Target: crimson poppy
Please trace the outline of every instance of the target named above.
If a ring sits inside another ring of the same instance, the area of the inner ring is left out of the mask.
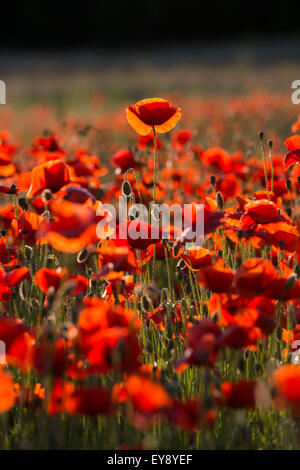
[[[166,100],[159,98],[154,98],[150,99],[145,99],[133,105],[131,105],[126,108],[127,118],[130,125],[139,135],[147,135],[152,131],[154,126],[156,132],[161,133],[167,132],[174,128],[181,116],[181,109],[173,106]]]

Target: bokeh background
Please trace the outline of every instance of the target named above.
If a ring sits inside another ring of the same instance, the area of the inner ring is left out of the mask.
[[[297,2],[291,0],[287,6],[277,2],[245,1],[200,2],[175,0],[160,2],[149,1],[107,2],[93,0],[82,2],[43,2],[36,0],[8,2],[1,7],[2,18],[0,32],[0,78],[7,82],[7,102],[9,106],[23,107],[36,103],[52,104],[59,109],[86,109],[96,97],[104,99],[106,107],[128,100],[134,101],[144,97],[176,92],[206,96],[210,94],[249,94],[255,91],[282,92],[290,96],[292,81],[300,78],[300,40]]]

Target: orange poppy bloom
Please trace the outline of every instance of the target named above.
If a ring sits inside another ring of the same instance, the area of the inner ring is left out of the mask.
[[[285,155],[284,162],[284,167],[285,171],[291,166],[295,164],[299,164],[300,160],[300,135],[294,135],[284,141],[284,145],[289,149],[289,152]]]
[[[1,367],[0,370],[0,413],[3,413],[7,411],[13,407],[15,400],[15,395],[14,391],[13,382],[9,374],[5,372],[4,373]]]
[[[274,371],[270,379],[272,385],[274,386],[277,393],[275,399],[275,406],[280,409],[289,406],[291,409],[293,416],[298,417],[300,416],[300,369],[299,365],[295,364],[287,364]]]
[[[70,180],[68,168],[62,161],[58,160],[52,160],[33,168],[31,175],[31,184],[27,194],[27,198],[31,198],[42,192],[46,188],[52,190],[50,191],[56,192],[63,186],[67,184]]]
[[[155,127],[155,131],[159,133],[164,133],[173,129],[178,122],[181,116],[181,108],[172,106],[169,101],[159,98],[153,98],[140,101],[134,105],[131,105],[126,108],[127,118],[130,125],[137,133],[144,136],[149,134],[153,130],[153,126]]]
[[[38,239],[44,238],[57,250],[69,253],[74,253],[78,252],[83,248],[93,243],[97,240],[96,231],[96,213],[92,208],[83,206],[83,205],[67,201],[59,202],[54,201],[50,206],[52,215],[55,217],[55,221],[43,222],[39,228],[37,236]]]

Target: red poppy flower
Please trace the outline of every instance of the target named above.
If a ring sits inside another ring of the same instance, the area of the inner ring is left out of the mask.
[[[289,152],[285,155],[284,162],[284,167],[285,171],[291,166],[300,162],[300,135],[294,135],[284,141],[284,145],[289,149]]]
[[[127,149],[122,149],[118,151],[113,155],[113,164],[121,169],[122,172],[126,172],[129,168],[137,168],[137,165],[133,154]]]
[[[181,116],[181,109],[173,106],[166,100],[159,98],[153,98],[151,99],[145,99],[133,105],[131,105],[126,108],[127,118],[130,125],[139,135],[148,135],[153,129],[154,125],[156,132],[161,133],[167,132],[174,128]]]
[[[105,389],[100,387],[82,387],[74,390],[68,397],[65,403],[65,411],[70,414],[82,414],[91,416],[95,416],[101,414],[105,414],[109,412],[111,408],[111,401],[109,392]]]
[[[52,190],[50,191],[56,192],[63,186],[67,184],[70,180],[68,168],[62,161],[58,160],[52,160],[36,167],[32,170],[31,177],[31,184],[27,194],[27,198],[31,198],[42,192],[46,188]]]
[[[186,335],[185,352],[183,357],[177,365],[177,371],[180,372],[184,371],[189,365],[202,365],[208,367],[213,367],[215,360],[216,360],[219,347],[218,340],[222,333],[218,325],[209,320],[203,320],[188,330]]]
[[[292,414],[296,417],[300,417],[300,369],[299,365],[293,364],[288,364],[274,371],[270,378],[271,384],[275,387],[276,395],[274,400],[275,406],[281,409],[287,406],[291,408]]]
[[[0,413],[3,413],[7,411],[13,407],[15,402],[15,396],[12,378],[11,377],[8,373],[3,370],[1,366],[0,367]]]
[[[255,393],[257,385],[255,381],[251,381],[242,380],[236,383],[227,382],[221,383],[221,396],[217,398],[217,402],[219,406],[223,406],[231,408],[255,408],[256,401],[255,397]]]
[[[74,253],[78,252],[83,248],[93,243],[97,240],[96,231],[96,212],[91,208],[67,201],[59,202],[54,201],[50,206],[51,212],[55,219],[54,221],[45,222],[40,225],[37,237],[38,239],[45,238],[55,248],[60,251],[70,253]]]
[[[37,271],[34,280],[36,284],[44,293],[48,294],[49,289],[52,287],[56,291],[60,287],[61,283],[67,280],[71,279],[75,282],[75,286],[72,290],[72,295],[77,295],[79,292],[86,291],[88,284],[88,280],[82,276],[70,275],[66,269],[62,268],[52,269],[46,268],[42,268]]]

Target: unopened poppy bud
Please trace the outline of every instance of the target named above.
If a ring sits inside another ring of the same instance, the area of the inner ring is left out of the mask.
[[[299,185],[300,183],[300,176],[298,176],[297,178]]]
[[[298,277],[295,272],[295,274],[292,274],[287,280],[285,284],[285,290],[287,291],[293,288],[296,283],[298,279]]]
[[[297,275],[300,276],[300,264],[297,264],[294,270]]]
[[[292,182],[289,178],[286,182],[286,186],[289,191],[292,189]]]
[[[27,260],[30,260],[32,257],[33,251],[32,247],[31,247],[27,245],[25,247],[25,256]]]
[[[269,140],[268,143],[269,148],[272,149],[273,145],[273,141],[271,140]]]
[[[145,295],[143,295],[141,301],[141,305],[142,309],[145,313],[150,312],[154,309],[150,307],[153,305],[152,304],[148,297]]]
[[[125,180],[122,185],[122,192],[123,196],[128,197],[132,194],[132,188],[130,183],[128,182],[130,181]]]
[[[224,199],[222,193],[219,191],[218,191],[216,196],[217,204],[219,210],[222,210],[224,206]]]
[[[51,190],[47,189],[45,189],[42,194],[42,198],[43,202],[47,202],[51,200],[52,198],[52,194]]]
[[[177,264],[176,267],[177,270],[179,271],[185,268],[186,266],[186,265],[183,259],[180,259]]]
[[[286,210],[287,215],[290,217],[292,217],[292,208],[290,207],[289,206]]]
[[[213,187],[215,186],[216,182],[216,178],[213,174],[211,177],[210,175],[210,182]]]
[[[163,304],[163,305],[167,303],[170,299],[170,293],[168,289],[167,288],[163,288],[161,291],[161,304]]]
[[[263,140],[264,136],[264,132],[262,131],[261,130],[258,134],[260,140]]]
[[[81,264],[81,263],[85,263],[87,260],[89,256],[89,253],[87,249],[85,248],[83,248],[77,255],[77,262]]]
[[[15,184],[12,184],[10,187],[10,194],[16,194],[17,192],[17,188]]]
[[[222,250],[218,250],[217,254],[219,255],[217,256],[221,258],[223,255],[223,251]]]
[[[29,206],[28,207],[27,199],[23,197],[22,197],[18,199],[18,203],[21,208],[26,211],[27,211]]]

